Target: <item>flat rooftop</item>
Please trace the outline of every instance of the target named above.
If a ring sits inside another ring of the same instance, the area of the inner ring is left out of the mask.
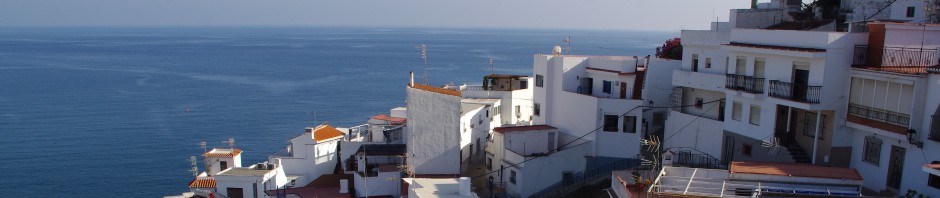
[[[245,167],[233,167],[221,172],[220,172],[215,175],[220,176],[263,176],[269,172],[273,171],[272,170],[264,169],[260,169]]]

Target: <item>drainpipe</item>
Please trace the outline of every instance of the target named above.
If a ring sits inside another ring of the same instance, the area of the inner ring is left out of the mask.
[[[816,164],[817,151],[820,129],[820,125],[821,125],[820,121],[822,116],[821,114],[821,110],[818,110],[817,113],[816,123],[814,137],[812,161],[812,164]]]

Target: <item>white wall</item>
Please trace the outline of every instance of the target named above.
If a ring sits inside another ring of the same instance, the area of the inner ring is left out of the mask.
[[[509,172],[505,171],[503,176],[510,194],[517,194],[521,197],[527,197],[547,187],[562,181],[562,172],[569,171],[576,173],[584,171],[584,167],[586,163],[585,157],[589,152],[589,144],[584,144],[572,148],[561,151],[545,157],[542,157],[526,162],[523,168],[507,168],[517,172],[517,180],[516,184],[508,183]]]
[[[264,198],[269,197],[264,192],[265,188],[268,190],[273,190],[283,186],[288,182],[281,167],[278,167],[262,176],[242,176],[220,175],[214,176],[216,180],[216,192],[223,195],[228,196],[227,192],[227,188],[242,188],[244,197],[259,197]],[[256,182],[257,184],[258,193],[254,196],[252,196],[253,186]]]
[[[663,147],[666,149],[684,147],[690,147],[712,156],[721,160],[723,135],[723,123],[720,121],[702,118],[696,118],[697,116],[674,111],[670,111],[669,117],[666,121],[666,129],[664,135],[664,143]]]
[[[460,129],[460,97],[436,93],[408,87],[407,92],[407,100],[409,132],[413,141],[409,141],[408,151],[410,155],[408,159],[408,167],[417,174],[458,174],[460,165],[459,153]]]
[[[354,174],[354,186],[357,196],[361,197],[370,196],[378,196],[389,195],[397,197],[400,193],[401,187],[400,188],[401,181],[400,179],[401,173],[397,172],[379,172],[376,177],[363,177],[359,174]]]
[[[283,167],[285,174],[290,175],[299,175],[304,176],[295,182],[297,186],[302,186],[323,174],[332,173],[336,165],[339,161],[337,158],[337,147],[341,138],[336,138],[319,142],[315,142],[312,138],[312,133],[306,132],[290,140],[293,156],[289,157],[272,156],[269,160],[271,162],[280,162],[280,166]]]

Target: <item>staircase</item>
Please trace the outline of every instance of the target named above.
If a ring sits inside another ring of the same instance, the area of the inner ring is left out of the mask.
[[[807,164],[811,163],[811,159],[807,154],[801,147],[796,144],[791,144],[786,147],[792,158],[796,163],[803,163]]]

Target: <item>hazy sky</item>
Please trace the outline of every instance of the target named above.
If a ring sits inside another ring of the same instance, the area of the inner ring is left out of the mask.
[[[262,25],[285,26],[336,25],[349,26],[401,26],[470,27],[583,29],[671,30],[708,28],[708,23],[716,19],[727,21],[729,8],[747,8],[750,1],[746,0],[0,0],[0,26],[233,26]]]

